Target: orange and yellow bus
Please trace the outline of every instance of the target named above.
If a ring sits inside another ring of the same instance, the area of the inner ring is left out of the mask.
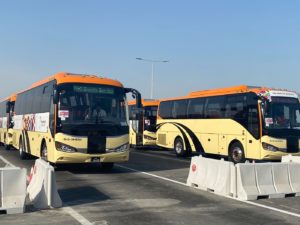
[[[13,125],[12,120],[14,113],[14,106],[16,98],[16,95],[11,95],[11,96],[5,99],[0,102],[0,143],[4,145],[6,150],[8,150],[11,148],[12,142],[12,129],[11,129]]]
[[[177,155],[182,156],[191,152],[198,152],[202,154],[213,154],[227,157],[235,163],[243,162],[247,159],[260,160],[278,160],[284,155],[291,154],[300,156],[300,107],[298,94],[291,91],[259,87],[242,86],[193,92],[185,97],[161,100],[158,111],[157,126],[157,145],[165,148],[174,149]]]
[[[65,73],[59,73],[34,84],[26,90],[18,93],[14,108],[15,114],[13,118],[13,147],[19,150],[21,159],[26,158],[29,154],[34,156],[43,158],[48,161],[56,164],[67,163],[82,163],[101,162],[102,167],[107,168],[112,168],[115,162],[127,161],[129,157],[129,139],[128,110],[126,98],[126,93],[131,92],[136,96],[138,108],[140,105],[140,93],[134,89],[126,88],[118,81],[92,75],[85,75]]]
[[[133,146],[137,147],[148,146],[155,146],[156,144],[156,128],[157,110],[159,102],[158,100],[148,99],[142,99],[142,105],[143,109],[141,113],[141,116],[136,117],[136,100],[133,100],[128,102],[129,108],[130,130],[130,145]]]

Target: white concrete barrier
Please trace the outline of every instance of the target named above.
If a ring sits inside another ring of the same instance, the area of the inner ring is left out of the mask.
[[[54,168],[48,163],[41,159],[37,159],[33,168],[32,173],[30,175],[29,184],[27,188],[27,192],[29,196],[29,198],[33,204],[37,209],[56,208],[62,206],[62,202],[57,190]]]
[[[295,196],[300,196],[300,163],[289,163],[289,173],[290,183],[292,191],[297,195]]]
[[[206,158],[200,156],[198,157],[193,157],[191,163],[189,175],[187,181],[187,185],[196,187],[201,189],[210,191],[220,195],[233,196],[235,192],[235,180],[234,165],[232,162],[228,162],[223,160],[217,160]]]
[[[26,169],[23,169],[15,167],[7,167],[3,168],[0,168],[0,197],[1,195],[0,210],[4,211],[8,214],[24,213],[25,208],[26,190]]]
[[[281,162],[289,162],[300,163],[300,156],[293,156],[289,154],[290,155],[282,156]]]
[[[274,185],[277,192],[285,195],[290,194],[294,194],[294,192],[292,189],[290,180],[289,167],[290,164],[288,163],[273,163],[272,166],[273,167],[272,170],[274,182]]]
[[[237,164],[236,167],[237,176],[236,177],[237,186],[236,193],[236,197],[242,200],[255,200],[259,194],[259,192],[256,181],[256,174],[255,167],[251,164],[248,163],[244,164]]]

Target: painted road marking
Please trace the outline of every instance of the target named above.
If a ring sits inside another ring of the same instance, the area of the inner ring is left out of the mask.
[[[92,225],[95,223],[92,223],[80,214],[73,209],[74,208],[68,207],[63,207],[63,211],[65,211],[67,213],[81,224],[84,225]]]
[[[16,167],[16,166],[7,160],[2,156],[0,156],[0,159],[5,163],[12,166],[12,167]]]
[[[251,205],[267,209],[278,212],[280,213],[289,215],[300,218],[300,214],[295,213],[273,207],[268,206],[261,204],[253,202],[241,200],[228,196],[223,196],[223,197],[248,204]],[[121,168],[147,175],[153,177],[167,181],[181,185],[188,187],[191,187],[184,183],[174,180],[160,176],[154,174],[141,171],[124,166],[119,165],[115,165]]]

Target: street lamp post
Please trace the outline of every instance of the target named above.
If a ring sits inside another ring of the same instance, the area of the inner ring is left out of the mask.
[[[135,58],[138,60],[149,62],[151,63],[151,85],[150,94],[150,98],[153,99],[153,95],[154,83],[154,63],[166,63],[170,61],[166,60],[155,60],[149,59],[139,58]]]

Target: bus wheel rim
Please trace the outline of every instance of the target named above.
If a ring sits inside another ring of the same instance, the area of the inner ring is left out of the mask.
[[[233,158],[235,162],[239,162],[242,158],[243,157],[243,153],[241,149],[239,147],[235,147],[232,152],[232,158]]]
[[[47,157],[47,148],[48,147],[44,146],[42,152],[42,158],[46,159]]]
[[[176,145],[175,149],[177,153],[181,153],[183,148],[183,145],[179,142],[177,142]]]

